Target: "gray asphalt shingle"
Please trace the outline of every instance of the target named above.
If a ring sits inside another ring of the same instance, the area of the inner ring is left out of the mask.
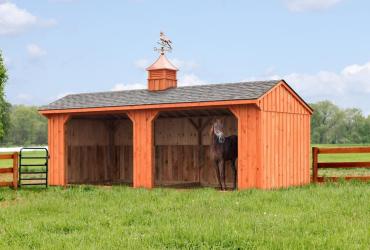
[[[250,100],[257,99],[267,92],[281,80],[271,80],[269,81],[260,81],[233,83],[216,84],[192,86],[181,87],[160,91],[152,92],[145,89],[136,90],[116,91],[92,93],[72,94],[66,96],[40,108],[40,110],[73,109],[78,108],[111,107],[118,106],[127,106],[140,105],[159,104],[182,103],[215,101],[236,100]]]

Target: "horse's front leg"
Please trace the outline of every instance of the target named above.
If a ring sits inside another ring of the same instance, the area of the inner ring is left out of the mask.
[[[225,169],[226,171],[225,166],[225,162],[224,160],[220,160],[219,162],[220,176],[223,184],[222,189],[222,190],[226,190],[226,176]]]
[[[219,162],[218,160],[215,160],[215,165],[217,178],[219,185],[219,186],[222,191],[221,177],[220,175]]]

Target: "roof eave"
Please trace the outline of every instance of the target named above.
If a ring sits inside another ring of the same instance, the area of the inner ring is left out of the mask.
[[[118,112],[122,112],[132,110],[157,109],[161,110],[174,109],[198,108],[211,107],[225,107],[233,105],[250,104],[254,104],[258,105],[258,99],[250,99],[248,100],[230,100],[218,101],[196,102],[175,103],[159,104],[146,104],[142,105],[122,106],[100,107],[77,108],[67,109],[44,109],[38,110],[40,114],[45,116],[55,114],[66,114],[95,113]]]

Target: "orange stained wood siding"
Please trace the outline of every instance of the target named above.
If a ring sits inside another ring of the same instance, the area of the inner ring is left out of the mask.
[[[139,187],[152,188],[154,185],[154,130],[153,121],[158,113],[158,111],[154,110],[139,110],[135,111],[129,111],[127,114],[131,120],[133,124],[133,187]]]
[[[283,80],[279,84],[274,87],[261,98],[260,97],[259,105],[262,111],[266,111],[283,112],[287,113],[302,114],[311,114],[312,110],[297,96]]]
[[[310,142],[310,110],[305,107],[299,99],[283,84],[276,87],[262,98],[261,102],[262,116],[262,138],[261,138],[263,149],[262,156],[264,169],[263,174],[264,183],[263,188],[269,189],[307,184],[310,182],[309,162]]]
[[[261,143],[261,120],[260,111],[256,105],[237,105],[235,106],[230,106],[230,109],[237,118],[238,122],[238,189],[257,188],[263,187],[263,168],[261,160],[262,156]]]
[[[67,184],[67,178],[66,155],[66,140],[65,142],[66,134],[66,127],[65,125],[69,118],[69,114],[56,114],[48,117],[48,142],[50,158],[49,163],[48,177],[49,185],[53,185],[64,186]]]
[[[176,70],[164,69],[158,69],[156,70],[151,70],[147,73],[149,73],[148,82],[148,88],[151,92],[152,91],[164,90],[169,88],[173,88],[177,87]]]

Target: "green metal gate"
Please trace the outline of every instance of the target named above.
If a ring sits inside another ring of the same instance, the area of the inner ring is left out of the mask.
[[[37,147],[25,147],[21,148],[19,156],[19,187],[26,186],[34,186],[41,185],[47,188],[48,184],[48,169],[49,153],[47,148]]]

